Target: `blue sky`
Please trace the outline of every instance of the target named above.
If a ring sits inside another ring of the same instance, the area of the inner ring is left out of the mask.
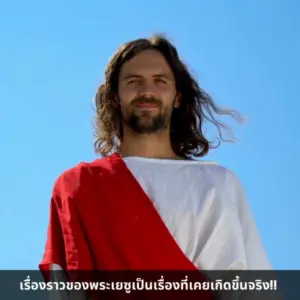
[[[0,269],[36,269],[44,250],[50,197],[54,181],[61,172],[81,161],[89,161],[96,158],[93,151],[92,102],[97,86],[102,82],[104,69],[110,57],[123,42],[156,32],[166,33],[177,47],[182,57],[199,81],[202,88],[211,94],[217,103],[237,109],[250,118],[248,124],[234,128],[239,139],[237,145],[226,144],[211,153],[206,159],[215,160],[234,171],[240,178],[245,188],[266,249],[275,269],[300,269],[300,196],[299,192],[300,174],[299,104],[298,93],[300,61],[299,56],[300,4],[297,0],[207,1],[194,0],[186,1],[140,1],[136,0],[99,1],[59,0],[45,1],[19,1],[11,0],[0,3],[0,99],[1,103],[0,118],[1,154],[0,195],[1,206],[0,217]]]

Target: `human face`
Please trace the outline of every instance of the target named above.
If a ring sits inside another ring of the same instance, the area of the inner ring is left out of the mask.
[[[133,58],[125,63],[120,70],[118,86],[118,97],[120,102],[122,115],[125,127],[127,126],[136,133],[154,133],[168,128],[170,123],[171,118],[174,107],[178,106],[176,99],[176,88],[174,75],[164,57],[159,51],[153,50],[145,50],[137,55]]]

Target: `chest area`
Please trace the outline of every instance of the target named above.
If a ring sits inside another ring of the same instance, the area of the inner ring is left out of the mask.
[[[231,214],[235,212],[235,207],[234,200],[225,187],[223,183],[209,176],[204,172],[192,168],[182,169],[177,169],[159,168],[161,169],[146,170],[132,169],[131,171],[138,184],[151,201],[159,213],[163,216],[173,218],[177,217],[186,218],[193,218],[196,216],[203,218],[206,214],[211,215],[220,212],[227,214]]]

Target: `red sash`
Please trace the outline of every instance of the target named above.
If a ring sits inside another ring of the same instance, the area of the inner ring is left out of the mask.
[[[49,265],[53,263],[59,264],[63,268],[70,271],[83,270],[171,270],[197,271],[197,269],[181,250],[173,238],[150,200],[118,154],[114,154],[108,157],[99,159],[91,163],[82,163],[62,174],[58,179],[55,184],[51,201],[50,218],[45,254],[39,267],[42,272],[49,270]],[[213,299],[206,294],[205,298],[200,299]]]

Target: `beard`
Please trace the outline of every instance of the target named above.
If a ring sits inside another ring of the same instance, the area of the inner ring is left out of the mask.
[[[154,133],[165,130],[168,126],[171,119],[172,111],[172,107],[164,106],[161,100],[155,98],[143,97],[138,97],[125,107],[123,107],[122,115],[125,124],[133,131],[140,134],[149,134]],[[157,112],[155,113],[151,110],[144,110],[136,108],[135,105],[140,104],[145,104],[145,103],[157,105]]]

